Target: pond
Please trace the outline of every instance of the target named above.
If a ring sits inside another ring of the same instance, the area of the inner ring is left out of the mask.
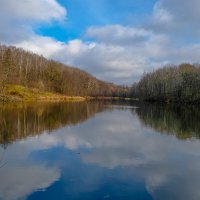
[[[141,200],[200,200],[200,192],[200,107],[191,105],[185,106],[141,103],[137,102],[109,101],[90,101],[75,103],[44,103],[16,105],[0,105],[0,200],[16,200],[20,199],[37,200],[67,200]]]

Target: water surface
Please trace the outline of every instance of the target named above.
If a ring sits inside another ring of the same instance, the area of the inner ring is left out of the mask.
[[[105,199],[118,200],[200,200],[200,188],[200,114],[198,106],[187,106],[147,104],[120,102],[93,102],[69,103],[57,103],[26,105],[0,105],[0,200],[16,200],[20,199],[37,200],[52,200],[56,199],[63,200],[101,200]]]

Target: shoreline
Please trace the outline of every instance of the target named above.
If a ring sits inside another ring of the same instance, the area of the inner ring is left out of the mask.
[[[29,102],[78,102],[82,101],[99,100],[115,100],[132,101],[139,101],[139,99],[130,98],[118,97],[94,97],[86,96],[88,97],[76,96],[68,96],[57,94],[51,94],[51,96],[43,96],[37,95],[31,98],[28,98],[28,99],[14,95],[12,95],[0,94],[0,103],[15,103],[20,102],[18,103]]]
[[[29,88],[19,85],[6,85],[3,92],[0,93],[0,102],[8,103],[13,102],[48,102],[75,101],[85,101],[86,99],[85,97],[77,96],[69,96],[61,94],[48,92],[39,90],[34,88]]]
[[[0,94],[0,103],[6,103],[27,102],[63,102],[67,101],[65,102],[75,101],[73,102],[86,101],[87,99],[88,98],[77,96],[67,96],[57,95],[57,94],[47,97],[49,96],[35,96],[31,98],[28,99],[21,97],[13,95],[10,95]]]
[[[0,93],[0,103],[4,103],[29,102],[76,102],[94,100],[116,100],[133,101],[137,101],[139,100],[134,98],[120,97],[110,97],[100,96],[96,97],[86,96],[69,96],[57,93],[53,93],[44,91],[40,91],[39,89],[24,87],[26,86],[16,85],[6,85],[5,89],[4,87],[4,92]]]

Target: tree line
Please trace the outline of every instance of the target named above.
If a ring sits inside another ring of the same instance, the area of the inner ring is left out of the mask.
[[[6,84],[17,84],[29,87],[37,88],[42,91],[47,91],[59,93],[67,95],[76,96],[126,96],[128,91],[128,87],[114,85],[113,83],[109,83],[99,80],[88,73],[82,70],[62,64],[53,60],[49,60],[43,57],[33,53],[24,50],[19,48],[9,46],[0,45],[0,92],[3,93]]]
[[[139,82],[133,84],[130,90],[130,96],[140,98],[138,99],[153,101],[181,102],[193,102],[200,103],[200,65],[196,64],[183,64],[176,66],[168,66],[149,73],[144,74]]]

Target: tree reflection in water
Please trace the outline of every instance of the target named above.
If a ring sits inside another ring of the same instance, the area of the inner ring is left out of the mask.
[[[200,137],[200,110],[199,106],[195,105],[188,105],[180,106],[182,105],[172,104],[167,105],[165,104],[145,103],[141,105],[139,109],[135,109],[139,117],[144,124],[151,127],[152,128],[163,134],[171,134],[176,136],[177,138],[182,139],[190,139],[194,137],[199,139]]]
[[[0,105],[0,143],[5,147],[10,143],[18,139],[21,139],[26,137],[33,136],[40,134],[44,131],[51,132],[51,131],[62,127],[67,125],[69,126],[77,124],[82,122],[93,116],[94,114],[103,110],[103,104],[100,102],[78,102],[74,103],[40,103],[28,105],[23,104],[19,105]]]

